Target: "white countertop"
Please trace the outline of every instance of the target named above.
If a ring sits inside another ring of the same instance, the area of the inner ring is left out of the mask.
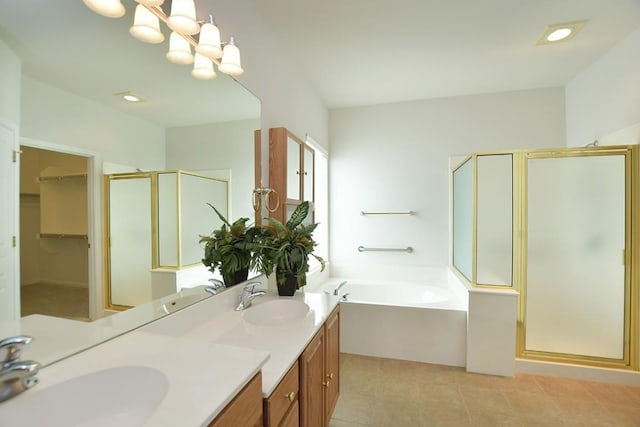
[[[29,396],[72,378],[113,367],[141,366],[157,369],[165,375],[168,385],[166,394],[158,407],[144,425],[156,427],[195,426],[207,426],[262,367],[269,357],[267,352],[159,335],[138,331],[134,331],[52,365],[38,373],[39,384],[18,396],[1,404],[3,409],[10,413],[11,406],[28,404]],[[70,404],[68,409],[58,406],[57,410],[74,410],[74,403],[60,396],[63,403]],[[49,422],[48,427],[65,427]],[[4,425],[2,421],[4,411],[0,411],[0,425]],[[28,419],[23,426],[30,426]],[[100,393],[96,391],[96,399]]]
[[[269,397],[280,381],[324,323],[329,315],[338,303],[338,297],[321,293],[306,293],[298,291],[293,297],[280,297],[276,294],[271,293],[253,300],[252,307],[240,312],[231,310],[222,313],[185,334],[184,337],[221,344],[266,351],[270,354],[270,358],[262,368],[263,380],[262,389],[264,397]],[[289,323],[274,325],[257,325],[246,322],[242,318],[244,314],[266,302],[280,298],[288,298],[303,301],[311,308],[305,317]]]
[[[42,369],[38,375],[40,382],[37,386],[2,404],[4,408],[19,401],[27,402],[30,395],[75,377],[113,367],[130,366],[141,366],[158,369],[168,378],[168,392],[145,426],[207,426],[258,371],[262,371],[262,391],[264,397],[268,397],[338,304],[338,297],[322,293],[306,293],[299,290],[294,297],[280,297],[272,290],[253,300],[252,306],[244,311],[233,311],[242,288],[237,286],[112,340]],[[263,325],[247,322],[243,318],[250,310],[270,301],[287,298],[305,302],[310,307],[305,316],[292,321],[274,325]],[[27,353],[28,358],[38,359]]]
[[[293,297],[279,297],[275,290],[268,290],[266,295],[253,299],[252,306],[243,311],[234,311],[241,286],[236,286],[215,297],[198,303],[171,316],[166,317],[141,328],[145,331],[214,343],[265,351],[270,354],[270,359],[263,367],[263,396],[268,397],[326,320],[329,315],[338,304],[339,297],[323,293],[306,293],[299,289]],[[305,317],[288,323],[276,325],[257,325],[243,321],[243,315],[251,310],[269,301],[276,300],[281,298],[303,301],[311,308]]]

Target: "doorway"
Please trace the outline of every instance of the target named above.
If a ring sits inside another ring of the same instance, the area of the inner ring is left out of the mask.
[[[23,145],[20,168],[20,296],[21,316],[37,314],[87,321],[91,320],[88,227],[89,221],[87,180],[90,160],[85,156]]]

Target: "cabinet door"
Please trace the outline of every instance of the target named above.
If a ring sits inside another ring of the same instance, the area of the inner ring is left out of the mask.
[[[207,427],[260,427],[263,425],[262,400],[262,380],[261,373],[257,373],[254,377]]]
[[[309,147],[303,144],[303,200],[305,201],[314,202],[314,151]]]
[[[325,365],[324,356],[325,352],[324,345],[325,336],[323,327],[315,336],[302,354],[300,360],[300,394],[299,398],[300,406],[300,427],[325,427],[325,388],[324,373]]]
[[[296,400],[293,405],[289,409],[289,410],[283,419],[279,427],[299,427],[300,423],[299,422],[299,406]]]
[[[339,304],[326,321],[325,326],[325,338],[326,342],[325,349],[325,363],[326,367],[325,371],[326,395],[326,403],[325,407],[326,411],[326,419],[329,420],[335,408],[339,396],[340,386],[340,313]]]
[[[301,200],[301,148],[301,144],[295,139],[288,135],[287,140],[287,160],[286,158],[287,169],[286,173],[287,177],[286,181],[287,189],[286,191],[287,199],[294,200]]]

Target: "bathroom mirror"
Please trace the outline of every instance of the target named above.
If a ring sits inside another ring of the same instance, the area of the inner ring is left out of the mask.
[[[21,88],[21,136],[33,140],[49,142],[54,147],[64,147],[97,154],[103,173],[133,172],[137,169],[148,170],[181,169],[229,181],[229,214],[232,218],[253,216],[251,196],[254,180],[254,130],[260,128],[260,101],[233,79],[219,72],[216,79],[209,81],[196,80],[190,75],[190,66],[173,64],[165,59],[169,33],[163,26],[165,41],[157,45],[142,43],[129,34],[136,2],[132,0],[123,0],[127,15],[118,19],[105,18],[92,12],[80,0],[33,0],[26,2],[0,0],[0,41],[22,60],[21,77],[15,81]],[[110,333],[91,333],[91,341],[84,341],[87,347],[149,321],[162,314],[155,305],[146,305],[137,314],[125,312],[110,316],[118,326]],[[45,365],[80,350],[76,342],[67,349],[52,350],[49,360],[39,360]],[[128,104],[114,94],[128,91],[141,95],[143,102]],[[104,278],[102,259],[93,265],[98,277]],[[62,253],[53,241],[45,252]],[[52,322],[50,333],[61,334]],[[93,182],[93,188],[101,189],[103,182]],[[219,22],[224,37],[228,37],[223,23]],[[51,341],[40,335],[39,341]],[[104,280],[94,285],[103,287]],[[35,256],[20,258],[33,260]]]

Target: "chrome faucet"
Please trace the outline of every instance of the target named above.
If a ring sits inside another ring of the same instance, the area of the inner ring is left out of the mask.
[[[23,361],[19,360],[23,350],[27,346],[32,342],[33,338],[26,336],[16,336],[0,340],[0,360],[1,364],[0,373],[0,402],[7,400],[21,393],[27,389],[37,384],[38,380],[35,376],[40,368],[40,363],[33,361]]]
[[[347,281],[343,281],[334,289],[333,294],[333,295],[337,296],[339,294],[339,290],[345,285],[347,284]]]
[[[224,283],[223,282],[219,280],[214,278],[211,278],[207,280],[213,284],[204,288],[205,291],[213,295],[215,295],[226,288]]]
[[[250,307],[253,299],[266,293],[264,290],[260,290],[256,291],[255,287],[261,283],[258,282],[250,282],[244,286],[239,298],[239,302],[234,311],[240,311]]]

